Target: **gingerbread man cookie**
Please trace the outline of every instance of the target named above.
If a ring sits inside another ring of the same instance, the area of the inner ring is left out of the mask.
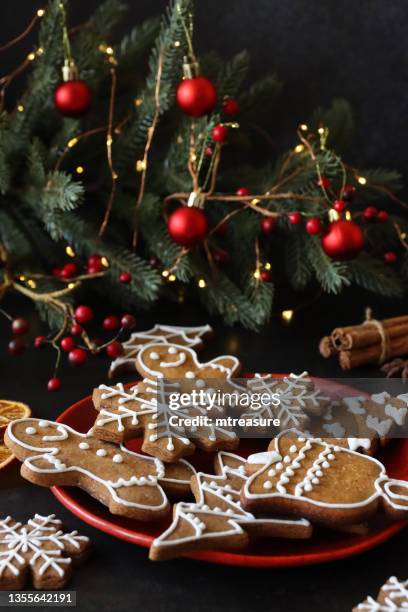
[[[109,371],[109,378],[116,376],[119,372],[136,370],[135,360],[140,350],[145,346],[153,342],[166,344],[171,343],[192,348],[196,350],[200,349],[206,339],[212,335],[213,331],[209,325],[190,327],[163,325],[156,324],[153,328],[145,331],[132,333],[129,339],[123,343],[123,354],[119,357],[112,361]]]
[[[183,460],[171,466],[164,466],[159,459],[144,456],[130,451],[123,446],[117,446],[77,432],[65,425],[45,420],[33,419],[21,419],[10,424],[6,432],[5,440],[7,445],[22,463],[21,475],[32,483],[42,486],[78,486],[107,506],[112,513],[144,521],[154,520],[166,515],[170,507],[164,489],[170,493],[187,492],[191,476],[196,472],[188,462]]]
[[[320,523],[334,526],[360,523],[370,518],[382,507],[388,515],[397,519],[408,515],[408,482],[392,479],[387,476],[384,465],[376,459],[333,444],[329,444],[322,439],[306,439],[298,432],[288,431],[281,434],[272,442],[273,450],[250,456],[247,462],[263,466],[249,478],[241,493],[244,508],[250,511],[301,516]]]
[[[22,589],[26,584],[29,574],[36,589],[58,589],[64,587],[72,574],[72,562],[80,562],[86,558],[89,547],[89,539],[75,531],[69,533],[61,530],[61,521],[55,519],[55,515],[43,516],[36,514],[33,519],[28,520],[26,525],[16,521],[10,516],[0,521],[0,590],[15,590]]]
[[[153,560],[169,559],[193,550],[213,549],[226,550],[241,548],[248,544],[251,537],[258,536],[264,537],[305,538],[310,537],[312,530],[310,523],[304,519],[264,518],[256,518],[240,506],[240,491],[247,478],[244,468],[245,460],[239,456],[223,452],[219,452],[214,466],[218,476],[199,473],[192,479],[192,488],[196,501],[195,503],[178,503],[174,508],[172,525],[154,541],[151,547],[149,557]]]
[[[217,390],[225,391],[233,374],[238,371],[240,365],[237,359],[231,356],[219,357],[203,364],[198,361],[196,354],[192,349],[172,344],[163,345],[151,344],[140,350],[136,360],[139,373],[150,376],[137,386],[126,390],[121,383],[113,387],[102,385],[94,391],[93,399],[96,410],[100,413],[91,432],[95,437],[116,442],[120,442],[143,433],[144,439],[142,450],[147,453],[167,462],[172,462],[183,456],[192,455],[196,446],[208,451],[223,449],[232,450],[236,448],[239,442],[237,436],[226,428],[217,426],[214,419],[207,423],[202,420],[207,416],[222,416],[226,408],[215,403],[194,404],[178,407],[171,404],[172,396],[194,391],[204,393],[204,398],[215,391],[209,384],[217,385]],[[188,425],[194,417],[197,422]]]
[[[376,600],[371,597],[369,597],[362,603],[353,608],[353,612],[403,612],[404,610],[408,610],[408,580],[404,582],[398,580],[394,575],[383,585]]]

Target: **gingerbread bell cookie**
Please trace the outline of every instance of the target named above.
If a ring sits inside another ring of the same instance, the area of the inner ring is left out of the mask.
[[[377,513],[381,506],[390,517],[397,518],[408,516],[408,482],[389,478],[383,464],[376,459],[327,442],[322,439],[307,439],[297,432],[289,431],[280,433],[270,446],[269,452],[252,455],[248,459],[249,465],[260,467],[248,480],[244,485],[241,496],[244,508],[248,511],[306,517],[310,520],[331,526],[357,524],[367,520]]]
[[[144,331],[132,333],[129,339],[123,343],[123,354],[119,357],[112,361],[109,371],[109,377],[111,378],[124,371],[132,371],[136,370],[135,360],[140,350],[145,346],[152,343],[175,344],[192,348],[199,350],[203,345],[205,340],[211,336],[213,332],[212,328],[208,325],[192,327],[186,326],[176,326],[155,324],[153,328]]]
[[[163,560],[173,558],[189,551],[206,549],[231,550],[245,547],[253,537],[309,538],[312,532],[311,524],[306,519],[258,518],[242,508],[240,501],[240,491],[247,478],[244,468],[245,460],[239,456],[224,452],[219,452],[215,461],[216,476],[208,474],[198,473],[192,480],[192,489],[197,502],[191,503],[180,502],[174,506],[173,521],[170,527],[152,542],[149,557],[153,560]]]
[[[10,517],[0,520],[0,590],[15,590],[22,589],[26,584],[30,575],[33,586],[37,589],[57,589],[65,587],[72,573],[72,564],[80,562],[86,558],[89,548],[89,538],[79,535],[77,531],[65,532],[61,529],[61,521],[57,520],[54,515],[43,516],[37,514],[24,525]]]
[[[394,575],[382,586],[378,595],[377,600],[375,600],[370,596],[362,603],[353,608],[353,612],[403,612],[404,610],[408,610],[408,580],[404,581],[399,581]]]
[[[79,433],[65,425],[45,420],[33,419],[22,419],[11,423],[6,432],[5,441],[17,458],[24,462],[20,472],[25,479],[41,486],[78,486],[107,506],[112,513],[144,521],[154,520],[166,515],[170,507],[165,491],[175,494],[188,492],[191,477],[196,471],[185,459],[166,467],[159,459],[144,456],[113,444],[99,440],[88,435]]]
[[[217,389],[227,389],[230,378],[239,370],[240,364],[234,356],[222,356],[205,363],[200,363],[195,352],[190,348],[172,344],[150,344],[139,351],[136,362],[138,370],[145,377],[141,384],[126,390],[121,383],[114,386],[101,385],[93,394],[94,405],[99,414],[91,433],[96,437],[118,443],[139,435],[143,433],[143,451],[164,461],[171,462],[183,456],[191,455],[197,446],[209,452],[221,449],[230,450],[236,449],[239,441],[235,433],[226,428],[217,426],[214,419],[205,425],[200,418],[213,415],[222,416],[225,410],[225,406],[202,404],[194,404],[174,406],[171,398],[194,390],[203,392],[205,398],[207,393],[215,392],[208,384],[217,384]],[[190,424],[195,417],[200,424]]]

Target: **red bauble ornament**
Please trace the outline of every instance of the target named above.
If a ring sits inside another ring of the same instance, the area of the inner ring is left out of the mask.
[[[185,113],[191,116],[196,117],[203,116],[212,111],[215,106],[217,98],[217,93],[214,85],[207,77],[197,76],[199,77],[187,78],[180,82],[177,88],[176,95],[176,101],[179,108]]]
[[[134,316],[130,314],[126,314],[122,316],[120,323],[122,328],[127,329],[131,329],[135,327],[136,325],[136,320]]]
[[[119,319],[116,315],[111,315],[106,317],[103,321],[103,329],[107,331],[113,331],[119,328],[121,324]]]
[[[23,335],[27,332],[29,328],[29,324],[27,320],[23,318],[17,318],[13,320],[11,325],[12,329],[12,333],[17,336],[22,335]]]
[[[311,217],[307,222],[305,228],[307,232],[308,233],[312,235],[316,235],[322,232],[322,224],[319,218],[315,217]]]
[[[327,256],[335,260],[348,260],[353,258],[364,248],[364,236],[360,227],[355,222],[344,220],[338,220],[331,223],[321,241],[322,247]]]
[[[336,211],[340,213],[343,212],[346,206],[346,202],[344,200],[340,199],[339,199],[334,202],[333,207]]]
[[[331,183],[331,181],[330,179],[325,177],[322,177],[318,179],[317,184],[319,186],[326,190],[330,187]]]
[[[47,341],[47,337],[43,335],[39,336],[37,336],[34,340],[34,348],[38,349],[39,348],[43,347],[46,341]]]
[[[113,359],[114,359],[118,357],[123,354],[123,348],[122,344],[118,341],[112,341],[106,348],[106,352],[107,356]]]
[[[19,338],[16,338],[8,343],[8,351],[12,356],[20,355],[25,351],[26,347],[26,346],[23,340]]]
[[[397,256],[395,252],[391,251],[384,253],[384,259],[386,262],[387,263],[392,264],[396,262],[397,260]]]
[[[94,315],[93,311],[89,306],[83,305],[79,305],[75,310],[75,320],[80,324],[85,324],[92,320],[92,319]]]
[[[71,117],[78,117],[84,114],[88,109],[91,103],[92,95],[89,86],[83,80],[77,79],[61,82],[54,91],[54,103],[59,112],[64,116]]]
[[[245,196],[249,196],[249,190],[245,187],[241,187],[237,189],[235,193],[236,193],[237,196],[241,196],[241,197]]]
[[[48,381],[47,386],[48,391],[54,392],[59,390],[61,386],[61,382],[59,378],[55,377],[53,377]]]
[[[260,278],[262,282],[270,282],[272,279],[271,273],[270,272],[266,270],[262,270],[260,273]]]
[[[207,234],[208,224],[207,219],[204,212],[200,209],[193,207],[182,206],[174,211],[168,218],[168,231],[172,239],[178,244],[187,248],[192,247],[202,242],[205,238]]]
[[[302,217],[300,213],[298,212],[292,212],[294,213],[289,213],[288,218],[289,218],[289,222],[293,225],[297,225],[301,223],[302,219]]]
[[[237,101],[232,98],[228,98],[224,101],[223,106],[223,113],[229,116],[234,116],[238,114],[239,110],[239,105]]]
[[[75,347],[75,341],[69,336],[62,338],[60,345],[61,343],[61,348],[66,352],[68,352],[72,351]]]
[[[277,221],[276,218],[270,217],[264,217],[261,221],[261,231],[266,235],[272,233],[276,226]]]
[[[73,335],[81,335],[83,331],[83,329],[80,324],[75,323],[71,326],[70,330],[70,334]]]
[[[86,362],[87,358],[87,354],[86,351],[80,348],[75,348],[69,352],[68,356],[69,362],[73,365],[78,366],[76,365],[81,365]]]
[[[372,220],[376,218],[377,216],[377,208],[372,206],[368,206],[370,207],[366,207],[363,212],[364,219],[368,220]]]
[[[226,141],[228,134],[228,128],[225,126],[221,124],[216,124],[218,125],[215,125],[212,131],[212,138],[214,142],[224,143]]]
[[[382,222],[386,222],[389,218],[389,214],[388,212],[384,210],[380,210],[377,215],[378,220]]]
[[[131,274],[128,272],[122,272],[119,276],[119,281],[125,284],[127,284],[131,282],[132,278]]]

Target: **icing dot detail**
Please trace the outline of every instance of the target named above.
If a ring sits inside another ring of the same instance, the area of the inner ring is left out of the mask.
[[[297,449],[296,445],[292,445],[289,449],[289,450],[291,453],[295,453],[297,450]]]
[[[27,427],[26,430],[25,430],[28,435],[33,435],[37,433],[37,430],[33,427]]]
[[[115,454],[112,459],[114,463],[121,463],[123,462],[123,458],[122,455],[118,454]]]
[[[289,463],[291,461],[289,456],[285,456],[284,459],[284,463]]]
[[[99,449],[96,451],[96,455],[100,457],[105,457],[107,455],[107,451],[104,449]]]
[[[306,483],[304,487],[305,491],[309,492],[312,491],[313,488],[311,484],[310,483]]]
[[[205,385],[205,381],[202,379],[198,379],[196,382],[196,386],[200,388],[204,387]]]
[[[175,347],[171,346],[170,348],[169,346],[168,353],[171,354],[175,354],[177,353],[177,349]]]
[[[278,462],[275,467],[276,467],[276,470],[281,470],[283,468],[283,464],[282,462]]]
[[[40,428],[44,428],[48,426],[48,421],[44,420],[40,420],[38,424]]]
[[[80,444],[78,445],[81,450],[88,450],[90,448],[89,444],[85,442],[80,442],[82,443],[78,443]]]
[[[160,358],[158,353],[154,351],[152,351],[151,353],[150,351],[149,357],[153,360],[158,360]]]
[[[195,373],[191,371],[187,371],[185,374],[185,378],[190,379],[194,379],[195,377]]]
[[[276,473],[274,469],[270,469],[268,472],[268,476],[272,477],[275,476]]]
[[[272,488],[272,484],[271,481],[267,481],[269,480],[265,481],[263,486],[265,489],[269,489]]]

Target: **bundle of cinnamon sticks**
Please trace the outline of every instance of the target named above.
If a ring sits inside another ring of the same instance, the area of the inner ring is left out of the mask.
[[[322,338],[319,345],[320,354],[324,357],[338,356],[340,366],[344,370],[352,369],[363,365],[384,363],[387,359],[408,354],[408,315],[391,318],[380,321],[369,318],[360,325],[335,328],[330,335]]]

